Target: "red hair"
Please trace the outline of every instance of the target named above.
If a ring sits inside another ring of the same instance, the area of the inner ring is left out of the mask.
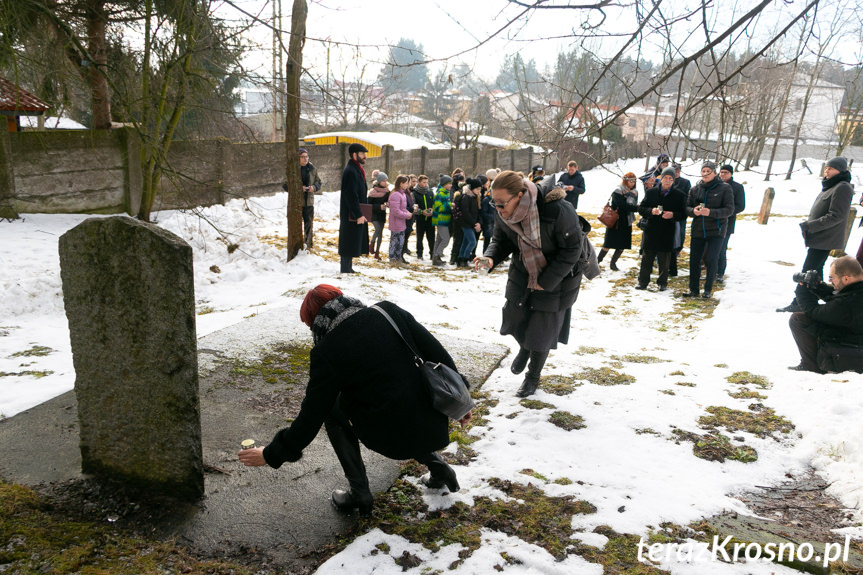
[[[341,296],[344,293],[336,287],[326,284],[321,284],[309,290],[304,299],[300,309],[300,317],[301,321],[311,328],[315,318],[322,307],[328,302],[337,297]]]

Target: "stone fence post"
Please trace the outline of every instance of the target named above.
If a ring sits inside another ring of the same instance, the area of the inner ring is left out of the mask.
[[[88,219],[63,235],[59,242],[62,284],[75,370],[83,472],[180,499],[193,500],[203,496],[204,487],[198,383],[192,250],[185,241],[159,227],[122,216]]]

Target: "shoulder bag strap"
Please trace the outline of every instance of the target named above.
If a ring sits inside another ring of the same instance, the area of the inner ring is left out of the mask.
[[[377,305],[376,304],[368,307],[379,312],[386,319],[409,348],[415,356],[415,361],[418,366],[423,364],[424,362],[416,350],[404,337],[400,329],[388,313]]]

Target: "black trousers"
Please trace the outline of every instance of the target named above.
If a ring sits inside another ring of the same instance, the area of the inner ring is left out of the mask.
[[[706,277],[704,285],[704,293],[711,292],[715,279],[717,271],[719,253],[724,243],[725,236],[707,237],[691,237],[690,252],[690,271],[689,286],[690,292],[695,294],[699,293],[700,280],[702,261],[704,259],[706,270]]]
[[[830,250],[817,249],[813,248],[809,248],[801,270],[804,272],[810,270],[817,270],[823,281],[823,269],[830,252]],[[795,290],[795,301],[799,295],[804,292],[808,289],[798,284]]]
[[[730,239],[731,233],[727,233],[725,237],[722,249],[720,250],[717,273],[718,277],[723,278],[726,272],[727,264],[727,252],[728,244]]]
[[[314,206],[302,206],[302,215],[304,226],[304,242],[307,249],[311,248],[313,244],[313,230],[314,210]]]
[[[416,253],[417,257],[422,257],[424,252],[423,247],[423,240],[425,237],[428,247],[428,253],[431,257],[434,253],[435,231],[435,227],[432,223],[431,218],[422,217],[418,217],[416,224]]]
[[[673,256],[673,252],[669,251],[665,252],[660,252],[644,249],[642,255],[641,264],[638,279],[639,286],[646,287],[650,282],[650,277],[655,259],[658,264],[658,272],[657,285],[661,287],[666,287],[668,282],[669,266],[671,260]]]
[[[815,322],[807,317],[804,312],[793,312],[789,320],[789,326],[790,328],[801,357],[801,364],[806,370],[819,372],[821,371],[818,367],[816,358],[818,349],[817,342],[817,338],[815,334]]]

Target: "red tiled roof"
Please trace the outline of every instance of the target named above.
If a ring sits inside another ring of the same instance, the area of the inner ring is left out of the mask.
[[[48,110],[50,105],[4,78],[0,77],[0,112],[17,112],[21,113],[34,112],[40,113]]]

